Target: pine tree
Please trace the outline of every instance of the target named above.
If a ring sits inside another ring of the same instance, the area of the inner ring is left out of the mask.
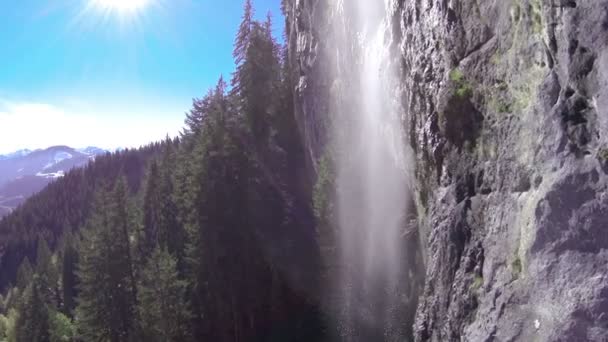
[[[185,234],[186,238],[189,238],[189,232],[195,224],[195,212],[196,212],[194,200],[195,192],[193,167],[196,158],[187,149],[182,147],[176,157],[177,161],[177,165],[173,171],[172,180],[174,187],[172,198],[176,206],[176,218],[177,222]],[[187,246],[190,242],[185,242],[184,245]]]
[[[0,341],[7,342],[17,342],[16,337],[16,324],[18,316],[18,312],[15,308],[8,309],[7,315],[0,315]]]
[[[142,273],[142,277],[139,287],[139,302],[138,309],[145,341],[154,342],[185,341],[189,339],[189,329],[190,313],[185,299],[186,291],[186,282],[179,279],[177,269],[177,261],[166,249],[156,248],[153,252],[147,264]]]
[[[174,163],[174,156],[171,144],[167,141],[163,154],[159,168],[159,174],[160,180],[159,184],[161,219],[159,230],[160,235],[159,244],[162,247],[166,247],[169,252],[177,258],[178,265],[178,269],[182,270],[186,236],[185,229],[178,219],[178,210],[177,205],[173,196],[175,188],[172,175]]]
[[[147,256],[158,243],[163,219],[161,209],[162,201],[159,182],[160,180],[159,170],[157,162],[154,159],[150,164],[145,188],[143,209],[144,217],[144,233],[143,250],[144,256]]]
[[[251,27],[253,22],[254,11],[251,0],[245,0],[244,6],[243,15],[237,34],[235,41],[233,55],[236,65],[239,66],[245,60],[249,43],[249,36],[251,31]]]
[[[27,256],[22,262],[18,269],[17,274],[17,280],[16,285],[18,289],[23,290],[28,286],[31,281],[34,272],[31,264]]]
[[[39,249],[35,277],[27,260],[23,261],[16,287],[10,290],[7,299],[23,297],[19,304],[3,305],[6,309],[18,307],[13,315],[0,320],[0,328],[13,317],[22,340],[135,341],[319,341],[323,326],[318,309],[306,294],[315,292],[314,283],[304,269],[316,263],[318,247],[312,233],[311,190],[302,177],[306,153],[300,143],[295,119],[293,86],[286,53],[272,36],[272,15],[262,22],[253,20],[252,0],[245,0],[243,17],[234,44],[235,71],[229,91],[223,76],[201,99],[194,99],[192,109],[186,116],[185,128],[180,138],[152,144],[139,151],[126,151],[98,158],[83,170],[76,170],[49,187],[44,194],[0,224],[0,232],[17,231],[0,260],[0,286],[15,282],[16,264]],[[322,192],[331,190],[331,182],[321,177],[314,203],[320,220],[333,217]],[[45,241],[52,242],[57,254],[53,256]],[[82,233],[82,241],[70,235],[71,230]],[[61,266],[61,282],[56,271]],[[112,191],[106,184],[115,184]]]
[[[111,194],[111,209],[113,214],[110,219],[111,230],[116,234],[116,243],[115,247],[123,258],[118,264],[120,267],[120,272],[126,274],[127,278],[127,282],[125,285],[130,293],[134,304],[136,297],[136,281],[131,243],[132,237],[129,226],[131,222],[128,210],[129,206],[126,179],[121,177],[116,183],[114,190]]]
[[[211,90],[201,99],[194,99],[193,102],[192,109],[186,115],[185,123],[187,127],[185,131],[186,135],[192,134],[194,135],[198,135],[202,129],[203,123],[209,110],[210,105],[209,102],[212,96]]]
[[[53,256],[45,239],[39,238],[36,259],[36,275],[38,276],[38,280],[40,284],[40,294],[47,305],[59,305],[60,303],[58,277],[59,277],[56,266],[54,263]]]
[[[79,288],[80,293],[76,313],[77,330],[80,338],[86,341],[108,340],[120,342],[129,340],[134,335],[135,303],[135,294],[129,235],[127,224],[128,220],[126,192],[124,181],[119,181],[114,190],[110,193],[103,191],[98,195],[93,215],[83,233],[78,268]]]
[[[50,323],[49,332],[50,342],[66,342],[73,341],[75,334],[75,328],[72,322],[69,317],[65,315],[60,312],[52,312],[50,316]]]
[[[46,280],[44,280],[38,274],[34,274],[33,280],[24,293],[24,296],[18,310],[18,315],[15,332],[17,341],[39,342],[47,342],[50,340],[49,333],[49,306],[45,300],[45,296],[48,290]]]
[[[65,243],[63,248],[62,267],[61,278],[62,276],[63,311],[65,314],[71,317],[76,305],[76,298],[78,294],[77,287],[77,279],[76,270],[79,258],[77,247],[77,244],[73,235],[68,232],[64,239]]]
[[[272,36],[272,22],[270,14],[265,23],[250,20],[246,5],[245,14],[235,44],[235,51],[240,52],[234,56],[237,67],[232,80],[232,94],[237,108],[247,119],[247,124],[256,144],[259,149],[267,144],[267,139],[271,130],[271,124],[272,118],[278,107],[277,93],[280,87],[280,64],[279,47]]]
[[[4,297],[3,301],[3,305],[4,311],[2,312],[7,312],[14,309],[18,308],[20,304],[21,300],[22,294],[30,283],[33,278],[33,273],[29,278],[27,285],[21,290],[17,287],[10,288]]]
[[[241,21],[234,44],[233,56],[236,66],[236,71],[235,71],[231,82],[232,88],[231,94],[237,99],[236,104],[239,110],[243,110],[242,106],[244,105],[240,96],[245,90],[250,81],[249,74],[248,76],[246,61],[248,54],[251,41],[251,34],[254,22],[253,18],[254,12],[251,0],[245,0],[242,20]]]
[[[156,161],[152,161],[149,167],[145,188],[143,204],[144,232],[140,249],[144,258],[148,256],[157,245],[168,249],[169,252],[176,256],[178,260],[179,268],[183,269],[184,250],[186,237],[184,227],[178,218],[179,213],[176,202],[174,198],[173,172],[173,156],[171,145],[167,143],[165,146],[160,164]]]
[[[36,273],[45,277],[48,277],[52,271],[53,267],[52,254],[45,239],[39,238],[37,246],[36,263]]]
[[[221,75],[214,89],[212,94],[213,98],[212,97],[211,115],[215,125],[222,127],[226,124],[226,121],[231,114],[230,101],[226,93],[227,89],[227,85],[224,79],[223,75]]]

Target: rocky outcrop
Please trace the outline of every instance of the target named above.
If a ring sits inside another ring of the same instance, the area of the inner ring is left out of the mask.
[[[422,2],[404,2],[399,9],[400,26],[403,31],[404,85],[418,170],[416,180],[421,226],[426,233],[426,285],[417,314],[416,340],[526,341],[601,340],[608,338],[608,245],[605,222],[608,218],[602,150],[607,138],[601,135],[607,112],[602,104],[608,93],[605,71],[608,39],[606,1],[523,1],[447,1],[431,6]]]
[[[322,38],[331,36],[332,25],[329,19],[329,7],[326,1],[314,0],[310,1],[284,0],[286,8],[286,31],[290,68],[294,82],[295,114],[307,154],[308,163],[313,171],[316,167],[317,161],[321,158],[324,147],[328,139],[328,120],[330,107],[331,59],[328,47],[329,42]]]
[[[401,60],[403,113],[415,159],[414,194],[426,275],[414,326],[414,339],[420,341],[608,341],[608,135],[608,40],[608,0],[471,0],[413,1],[395,0],[389,5],[397,56]],[[328,139],[326,125],[330,109],[331,65],[336,59],[324,38],[333,30],[329,0],[287,0],[290,55],[295,82],[297,115],[312,167],[318,160]]]

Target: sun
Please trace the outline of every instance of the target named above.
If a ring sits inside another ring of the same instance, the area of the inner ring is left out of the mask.
[[[148,4],[150,0],[91,0],[92,4],[96,7],[104,11],[112,11],[117,12],[121,14],[126,14],[136,12],[141,10],[145,8]]]

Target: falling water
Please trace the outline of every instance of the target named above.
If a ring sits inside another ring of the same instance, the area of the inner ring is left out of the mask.
[[[333,124],[336,141],[338,225],[338,237],[342,267],[340,272],[338,290],[341,294],[340,333],[344,341],[402,341],[405,328],[401,312],[403,304],[402,291],[405,268],[403,264],[403,237],[408,205],[408,155],[404,140],[404,131],[399,104],[397,70],[393,66],[390,49],[391,39],[387,16],[389,4],[379,0],[334,0],[343,23],[336,35],[339,60],[337,64],[337,82],[342,89],[333,93],[338,115]]]

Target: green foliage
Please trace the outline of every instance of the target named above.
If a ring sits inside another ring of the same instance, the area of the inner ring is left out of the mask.
[[[161,229],[164,229],[162,220],[163,220],[162,214],[160,206],[162,205],[162,196],[159,185],[160,177],[157,162],[153,160],[149,167],[145,189],[143,208],[144,212],[144,235],[142,243],[144,252],[147,255],[159,242]]]
[[[503,113],[511,113],[512,111],[511,105],[508,103],[504,101],[499,101],[498,104],[497,108],[498,112]]]
[[[9,328],[9,321],[7,317],[2,314],[0,314],[0,341],[6,341],[7,337],[7,333]]]
[[[76,271],[79,258],[78,251],[78,247],[76,239],[72,234],[68,233],[64,238],[65,241],[63,249],[62,266],[61,278],[63,301],[63,312],[71,317],[76,306],[77,288],[77,281]]]
[[[15,284],[18,267],[26,257],[33,263],[36,259],[37,241],[41,238],[45,239],[48,245],[54,248],[60,247],[58,241],[64,232],[77,230],[84,225],[91,215],[91,209],[95,194],[103,184],[114,184],[119,177],[124,176],[128,184],[128,188],[132,194],[138,191],[147,164],[150,159],[159,155],[162,150],[163,144],[154,143],[137,150],[127,150],[96,157],[95,162],[84,168],[74,169],[66,173],[66,175],[51,184],[39,193],[33,196],[21,206],[0,221],[0,231],[3,237],[3,252],[0,261],[0,290],[5,291],[10,284]]]
[[[512,103],[506,99],[502,97],[501,97],[496,96],[491,99],[489,104],[491,109],[492,109],[498,113],[512,113],[514,108]]]
[[[460,98],[464,98],[472,96],[473,89],[470,83],[467,81],[465,76],[461,70],[456,68],[450,72],[449,77],[455,87],[455,95]]]
[[[597,155],[600,161],[601,161],[604,163],[608,162],[608,148],[606,147],[602,147],[604,148],[600,148]]]
[[[532,21],[532,28],[533,32],[537,34],[541,34],[543,30],[544,26],[543,27],[542,12],[542,5],[540,1],[541,0],[531,0],[530,14]]]
[[[45,239],[40,238],[37,245],[36,264],[36,273],[40,275],[48,276],[52,271],[54,267],[52,258],[52,254]]]
[[[499,53],[497,52],[496,52],[491,56],[490,61],[493,65],[497,66],[501,64],[501,57]]]
[[[70,318],[62,313],[58,312],[51,313],[50,324],[50,342],[69,342],[74,340],[75,334],[75,328]]]
[[[335,173],[332,160],[329,153],[326,153],[320,160],[318,164],[318,170],[317,181],[314,188],[313,197],[313,206],[315,215],[318,221],[321,222],[326,223],[330,221],[330,217],[333,212],[333,197]]]
[[[475,291],[482,287],[484,280],[482,276],[476,275],[471,286],[471,288],[474,292]]]
[[[10,337],[11,326],[15,326],[12,341],[228,341],[319,341],[324,332],[320,310],[307,296],[309,289],[315,289],[318,249],[309,228],[313,220],[308,182],[303,176],[305,159],[293,111],[293,84],[285,58],[281,59],[281,47],[273,38],[271,15],[264,22],[254,21],[252,3],[248,0],[235,45],[236,70],[229,91],[223,78],[201,99],[195,99],[185,121],[186,127],[180,139],[168,140],[139,149],[101,156],[84,169],[72,171],[0,222],[0,233],[9,237],[0,265],[0,288],[16,282],[18,286],[8,292],[2,305],[4,309],[17,306],[18,310],[0,317],[0,333]],[[314,199],[322,216],[329,216],[334,175],[329,158],[321,166],[322,173],[318,187],[326,196]],[[28,260],[36,260],[35,275]]]
[[[246,0],[245,13],[235,44],[235,60],[237,67],[232,83],[233,88],[231,93],[237,109],[245,115],[247,124],[257,148],[263,148],[267,143],[277,109],[280,105],[280,98],[275,95],[280,94],[281,84],[281,78],[280,48],[272,35],[270,15],[265,23],[250,20],[253,12],[246,10],[251,7],[250,0]]]
[[[512,260],[511,267],[513,275],[515,278],[519,278],[520,275],[522,271],[522,262],[520,257],[518,256],[517,255],[513,261]]]
[[[16,337],[16,327],[18,315],[18,311],[15,308],[8,310],[8,314],[6,316],[0,314],[0,342],[17,342]]]
[[[37,246],[35,274],[31,275],[31,269],[27,257],[23,262],[18,274],[22,278],[18,281],[23,284],[28,283],[24,290],[23,295],[18,304],[18,314],[15,323],[15,337],[17,341],[37,341],[44,342],[49,341],[49,334],[51,311],[54,305],[58,305],[57,301],[58,295],[58,275],[53,256],[45,240],[39,239]]]
[[[51,305],[54,301],[56,302],[58,298],[58,272],[55,264],[55,260],[45,240],[41,238],[38,242],[36,261],[36,275],[40,284],[40,294],[47,305]]]
[[[246,58],[247,54],[247,50],[249,46],[249,36],[251,31],[251,27],[253,22],[254,11],[253,6],[251,0],[245,0],[242,20],[239,27],[235,41],[233,55],[236,64],[239,65],[243,63]]]
[[[6,294],[3,299],[2,308],[3,308],[2,312],[7,312],[13,309],[15,309],[20,305],[21,297],[22,290],[20,290],[16,287],[11,287]],[[25,289],[24,287],[23,292]]]
[[[133,335],[133,323],[135,315],[135,288],[131,256],[126,195],[124,181],[119,181],[112,192],[103,192],[99,194],[95,207],[95,211],[84,232],[80,251],[81,259],[78,269],[79,287],[80,293],[76,310],[77,329],[79,338],[89,341],[103,340],[122,341],[128,341]]]
[[[154,159],[149,167],[144,193],[143,208],[143,237],[140,248],[144,256],[149,255],[155,246],[159,245],[166,248],[172,253],[179,256],[180,261],[183,257],[183,252],[185,241],[185,232],[177,217],[178,213],[178,209],[173,196],[174,188],[171,170],[172,162],[172,153],[168,143],[160,164]]]
[[[510,12],[511,19],[513,23],[517,23],[520,21],[521,17],[521,8],[519,4],[515,2],[514,2],[511,7]]]
[[[139,298],[138,310],[144,334],[144,341],[188,341],[189,324],[191,317],[185,298],[186,292],[186,282],[179,279],[177,271],[177,260],[164,249],[156,248],[152,254],[148,263],[143,270],[138,292]]]
[[[18,289],[24,290],[28,286],[31,281],[33,274],[33,269],[28,257],[26,257],[22,262],[18,269],[17,274],[17,280],[16,284]]]
[[[460,69],[456,68],[452,70],[449,75],[450,80],[457,83],[462,82],[464,79],[464,75]]]
[[[463,85],[458,87],[455,94],[459,97],[462,98],[469,97],[472,93],[472,89],[470,85],[466,84]]]
[[[17,342],[18,341],[45,342],[49,340],[49,306],[45,300],[45,296],[48,290],[46,280],[39,276],[35,275],[31,284],[25,291],[24,296],[18,308],[18,314],[16,322],[15,334]]]

